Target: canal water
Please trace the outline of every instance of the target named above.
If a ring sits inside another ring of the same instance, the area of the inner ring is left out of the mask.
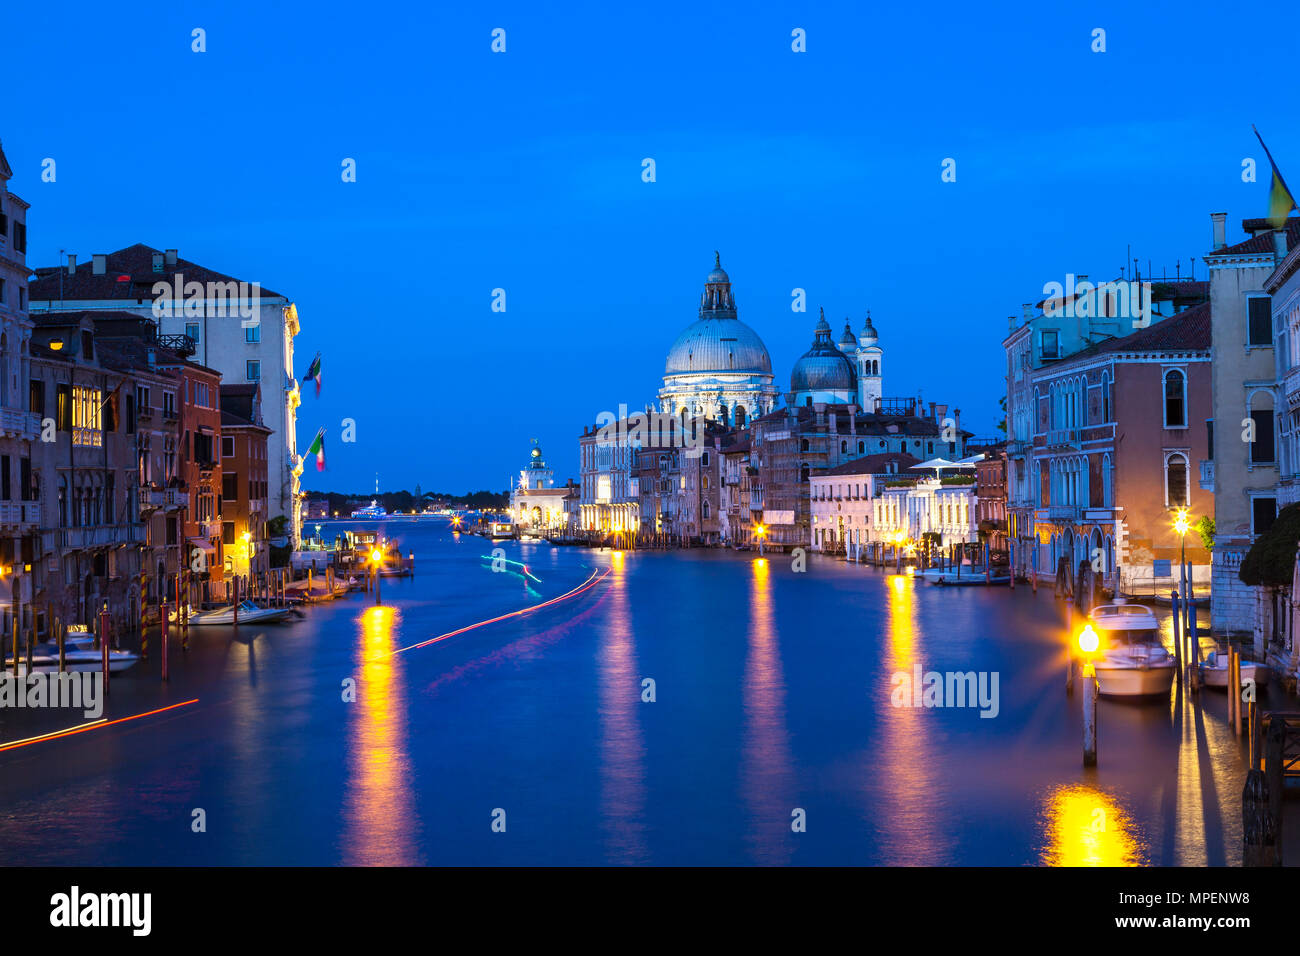
[[[712,551],[614,553],[452,534],[443,522],[393,522],[384,530],[417,558],[414,578],[383,581],[381,607],[363,593],[307,610],[305,619],[283,625],[191,629],[189,652],[172,654],[169,683],[160,682],[157,654],[114,680],[104,718],[114,721],[195,699],[174,710],[0,751],[0,862],[7,864],[558,864],[1221,865],[1239,862],[1244,746],[1227,726],[1224,694],[1205,690],[1201,704],[1100,702],[1098,767],[1082,767],[1080,697],[1066,697],[1062,612],[1048,589],[940,588],[889,573],[815,557],[798,573],[788,557]],[[997,675],[996,708],[895,706],[895,674],[910,674],[922,670]],[[0,743],[81,724],[80,711],[0,709]]]

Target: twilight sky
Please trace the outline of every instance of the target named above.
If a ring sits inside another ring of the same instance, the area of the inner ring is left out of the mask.
[[[1300,23],[1296,5],[1183,3],[1163,14],[1135,11],[1130,3],[820,4],[494,4],[475,11],[437,4],[316,4],[138,2],[122,10],[106,3],[10,4],[4,8],[6,93],[0,135],[16,175],[9,187],[29,202],[29,266],[145,243],[291,296],[301,317],[296,374],[321,350],[325,383],[319,400],[308,385],[299,414],[300,448],[325,424],[328,471],[305,470],[305,488],[368,491],[378,468],[384,489],[504,489],[537,436],[560,479],[577,476],[577,434],[602,411],[653,400],[671,341],[692,320],[716,248],[733,281],[740,317],[765,339],[782,390],[823,305],[837,337],[847,315],[857,331],[869,307],[884,349],[884,391],[959,406],[964,427],[988,436],[1000,417],[1007,318],[1068,272],[1114,277],[1131,254],[1158,274],[1209,250],[1211,211],[1227,211],[1230,242],[1241,238],[1240,219],[1267,213],[1268,166],[1249,126],[1257,124],[1294,189],[1300,188],[1300,128],[1286,58]],[[340,444],[342,418],[357,420],[357,443]],[[1242,183],[1242,159],[1259,161],[1258,183]],[[807,289],[809,312],[790,311],[793,288]],[[491,30],[506,29],[507,53],[491,53]],[[57,160],[57,182],[40,182],[43,158]],[[356,159],[357,183],[340,180],[343,158]],[[791,52],[792,29],[806,30],[807,53]],[[956,159],[957,182],[941,183],[941,162]],[[206,30],[207,53],[191,52],[193,28]],[[656,160],[657,183],[641,181],[643,158]],[[1106,29],[1106,53],[1090,51],[1096,27]],[[490,310],[496,287],[506,289],[506,313]]]

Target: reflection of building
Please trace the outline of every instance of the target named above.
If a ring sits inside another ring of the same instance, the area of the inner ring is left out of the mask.
[[[697,320],[678,336],[668,353],[659,400],[662,412],[694,418],[701,416],[714,419],[728,425],[743,425],[754,417],[769,412],[775,405],[780,392],[774,384],[769,354],[759,335],[739,320],[729,277],[715,254],[715,268],[707,277]]]
[[[255,576],[270,570],[270,558],[266,532],[268,501],[268,442],[273,432],[262,423],[260,387],[255,383],[248,385],[221,386],[220,390],[221,424],[222,505],[223,541],[234,542],[225,546],[224,572],[228,575]]]
[[[572,485],[554,487],[553,471],[546,464],[539,446],[535,440],[527,465],[521,470],[512,490],[510,500],[510,511],[514,522],[522,528],[536,531],[557,532],[566,530],[568,524],[565,505],[565,499],[573,489]]]

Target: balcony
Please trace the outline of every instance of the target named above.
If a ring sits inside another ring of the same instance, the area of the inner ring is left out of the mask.
[[[122,544],[144,542],[145,530],[141,525],[132,524],[124,526],[110,526],[106,525],[74,528],[58,528],[46,533],[53,539],[43,546],[45,551],[64,551],[113,546]]]
[[[220,537],[222,534],[222,522],[219,520],[199,521],[200,536],[209,538]]]
[[[39,416],[35,413],[13,408],[2,408],[0,412],[0,437],[19,438],[33,441],[37,436],[40,430]]]
[[[1199,485],[1200,489],[1205,491],[1214,492],[1215,488],[1215,464],[1213,460],[1201,460],[1199,463],[1200,474]]]
[[[5,502],[0,504],[0,525],[11,526],[16,526],[39,524],[41,508],[39,502]]]
[[[173,511],[188,507],[189,494],[173,488],[165,489],[156,489],[145,486],[137,488],[137,497],[139,509],[142,515],[158,510]]]
[[[1080,429],[1074,428],[1072,429],[1052,429],[1047,432],[1045,447],[1050,448],[1063,448],[1078,449],[1080,445]]]
[[[1054,520],[1078,521],[1080,517],[1080,507],[1077,505],[1063,504],[1051,504],[1046,508],[1048,518]]]

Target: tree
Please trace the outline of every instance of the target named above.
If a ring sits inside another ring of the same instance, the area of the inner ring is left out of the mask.
[[[1207,515],[1201,517],[1194,526],[1201,538],[1203,546],[1207,550],[1212,550],[1214,543],[1214,537],[1216,529],[1215,519]]]
[[[1242,562],[1239,572],[1239,579],[1249,586],[1286,587],[1291,584],[1300,537],[1300,504],[1292,504],[1282,509],[1268,531],[1258,537]]]
[[[1003,417],[996,427],[1004,434],[1007,434],[1007,422],[1006,418],[1007,404],[1007,400],[1006,396],[1002,396],[999,400],[999,406],[1003,414]]]

